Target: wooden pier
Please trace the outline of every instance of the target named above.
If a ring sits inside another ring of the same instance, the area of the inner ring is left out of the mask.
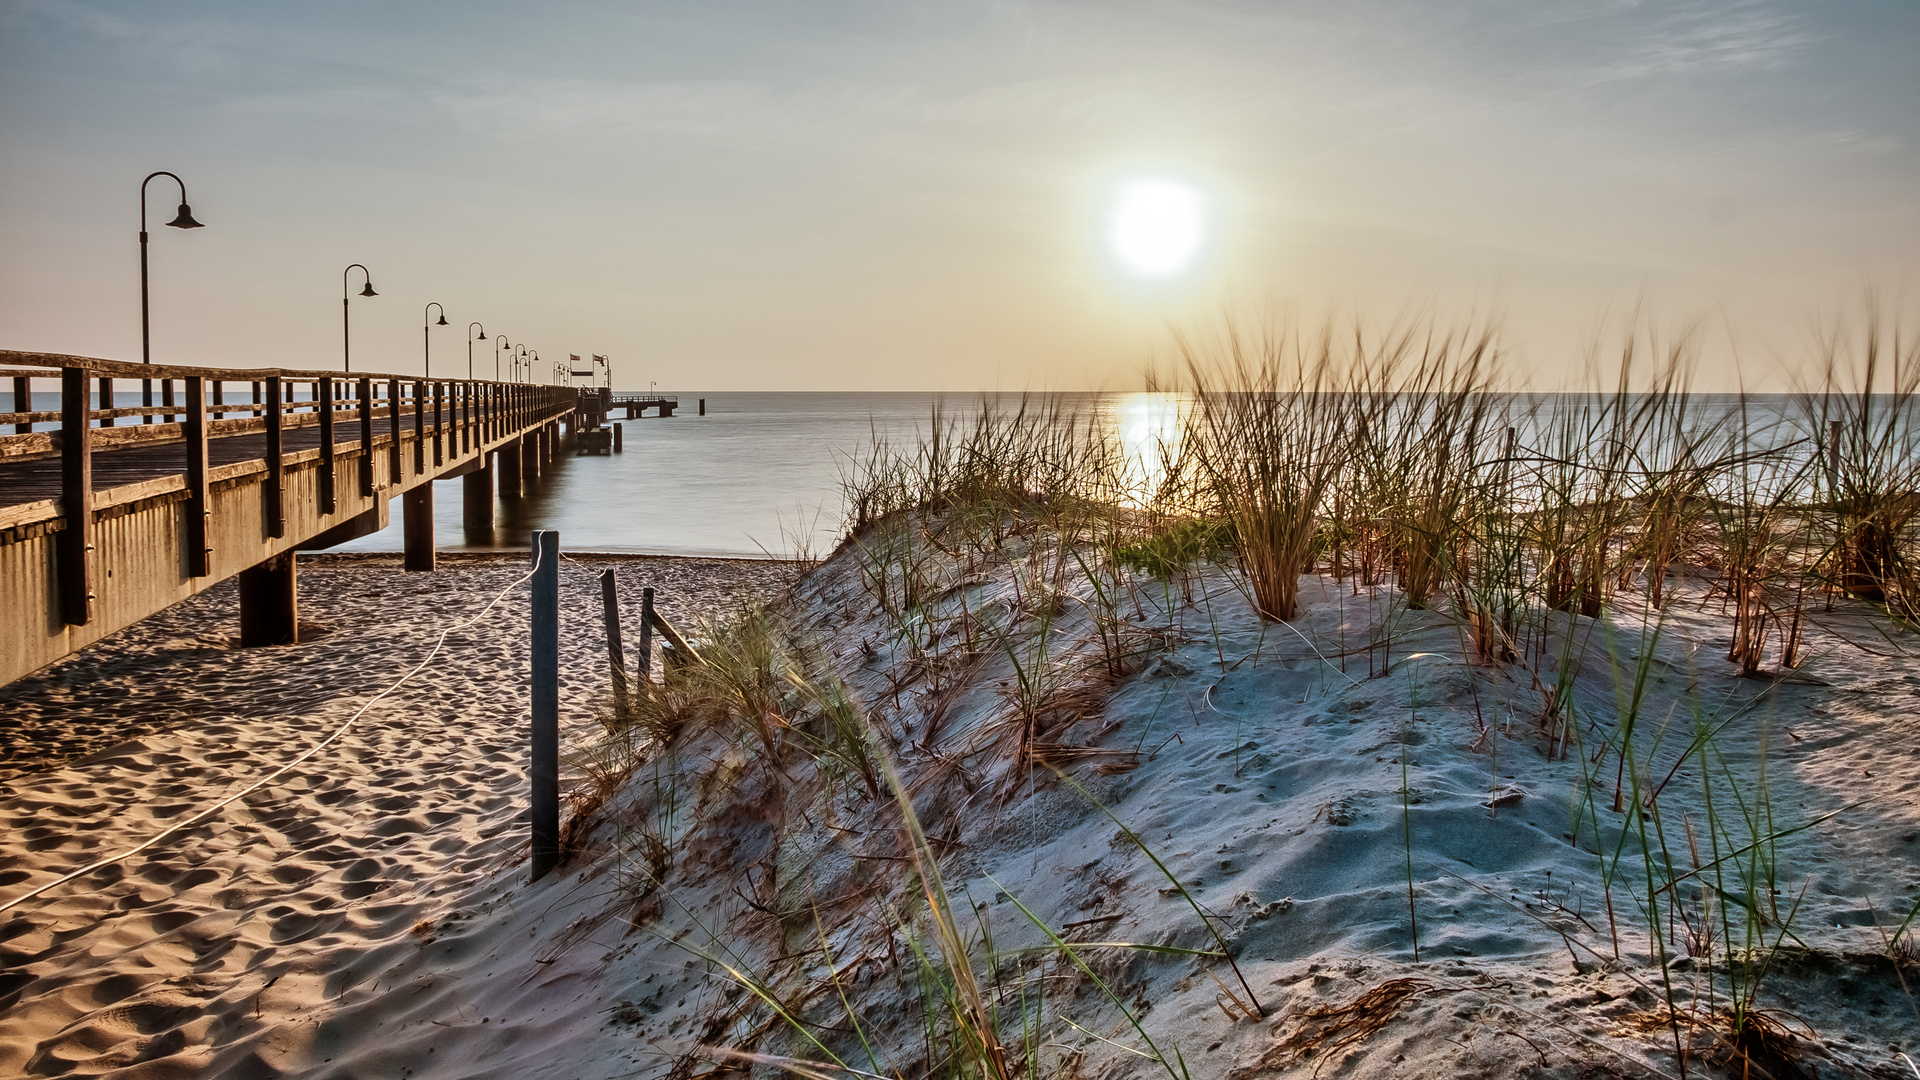
[[[578,393],[571,388],[468,380],[430,380],[385,374],[148,365],[52,354],[0,351],[0,377],[12,376],[17,411],[0,415],[15,433],[0,437],[0,685],[22,676],[229,577],[240,576],[242,644],[292,643],[299,633],[295,551],[324,548],[386,527],[389,499],[402,495],[406,568],[434,569],[432,480],[464,476],[463,514],[468,528],[491,528],[495,488],[511,496],[555,458],[563,425],[577,418]],[[160,387],[159,405],[112,408],[114,385]],[[250,403],[221,402],[219,387],[251,387]],[[60,379],[60,392],[34,391],[28,404],[29,379]]]

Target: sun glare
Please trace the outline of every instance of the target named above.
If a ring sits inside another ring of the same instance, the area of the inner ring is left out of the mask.
[[[1122,187],[1115,203],[1110,226],[1110,239],[1115,256],[1126,271],[1142,278],[1166,278],[1180,273],[1192,264],[1204,240],[1205,210],[1201,193],[1189,186],[1166,180],[1137,180]]]

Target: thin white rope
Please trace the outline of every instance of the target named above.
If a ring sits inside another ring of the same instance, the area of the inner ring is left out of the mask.
[[[19,896],[0,904],[0,912],[4,912],[55,887],[145,851],[170,836],[209,817],[234,802],[265,786],[330,745],[348,730],[374,705],[392,694],[434,660],[449,634],[478,622],[503,600],[509,592],[530,580],[539,569],[540,553],[536,546],[533,565],[527,574],[505,587],[483,608],[471,618],[443,629],[426,657],[403,676],[362,705],[356,712],[323,740],[264,777],[236,793],[220,800],[192,816],[168,827],[137,846],[97,861],[39,886]]]

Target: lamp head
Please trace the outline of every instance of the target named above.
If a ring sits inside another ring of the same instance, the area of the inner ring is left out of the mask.
[[[182,202],[179,206],[177,215],[175,219],[167,223],[170,227],[185,229],[204,227],[202,223],[193,218],[188,203]]]
[[[369,277],[364,287],[359,294],[364,297],[372,297],[378,295],[373,288]]]
[[[487,339],[483,327],[473,340],[480,341],[485,341]]]
[[[449,325],[442,312],[435,325],[444,326]]]

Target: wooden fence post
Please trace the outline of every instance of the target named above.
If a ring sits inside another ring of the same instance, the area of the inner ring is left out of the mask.
[[[616,710],[623,715],[627,709],[629,687],[622,642],[615,570],[608,567],[600,576],[603,605],[603,616]]]
[[[650,685],[652,681],[651,675],[653,654],[654,604],[654,589],[646,586],[642,593],[641,633],[638,662],[638,670],[641,683]]]
[[[530,618],[532,672],[531,689],[531,751],[530,770],[531,878],[537,880],[558,863],[559,854],[558,743],[558,608],[559,532],[541,529],[532,534],[534,569]]]

